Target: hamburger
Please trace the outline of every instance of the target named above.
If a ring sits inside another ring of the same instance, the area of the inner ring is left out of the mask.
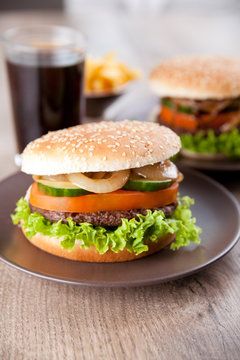
[[[161,97],[161,104],[158,119],[161,124],[168,126],[181,136],[182,148],[181,153],[185,156],[190,157],[207,159],[240,158],[240,59],[231,58],[216,56],[184,56],[182,57],[177,57],[164,61],[151,72],[150,77],[150,87],[153,92]]]
[[[81,125],[49,133],[29,143],[22,155],[22,171],[33,176],[34,181],[24,197],[18,201],[15,213],[12,217],[13,223],[20,226],[27,239],[34,245],[49,253],[73,260],[93,262],[118,262],[131,260],[151,254],[169,245],[171,249],[177,249],[192,242],[199,243],[200,228],[196,226],[189,207],[194,201],[187,197],[178,200],[179,181],[183,178],[176,167],[169,159],[180,150],[180,138],[168,127],[128,120],[121,122],[103,122]]]

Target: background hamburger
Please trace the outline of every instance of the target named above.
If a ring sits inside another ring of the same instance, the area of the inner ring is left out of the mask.
[[[154,93],[161,97],[161,105],[159,117],[160,123],[168,126],[181,135],[182,148],[181,152],[186,156],[190,157],[205,158],[223,158],[225,157],[240,158],[240,59],[212,56],[187,56],[173,58],[165,61],[155,68],[150,75],[150,87]]]
[[[182,177],[175,165],[168,160],[180,150],[180,138],[168,128],[154,124],[126,121],[116,123],[110,122],[92,123],[50,133],[30,143],[22,154],[22,171],[33,175],[34,182],[24,199],[20,199],[17,205],[16,214],[12,216],[13,222],[20,225],[27,238],[36,246],[52,254],[75,260],[99,262],[110,262],[130,260],[153,253],[170,244],[172,249],[187,245],[192,241],[198,243],[200,231],[191,215],[189,207],[193,201],[186,196],[181,202],[177,202],[178,184]]]

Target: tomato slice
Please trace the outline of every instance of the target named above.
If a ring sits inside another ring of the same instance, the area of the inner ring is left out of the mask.
[[[222,125],[228,122],[229,122],[237,116],[239,116],[239,111],[237,112],[226,112],[220,113],[216,116],[212,116],[211,120],[209,124],[209,127],[214,128],[220,127]],[[200,126],[202,122],[202,118],[200,124]],[[204,115],[202,116],[206,116],[208,115]]]
[[[163,121],[168,124],[173,128],[175,126],[184,129],[192,131],[196,130],[198,127],[203,129],[204,128],[215,128],[219,127],[225,123],[230,121],[240,113],[238,112],[226,112],[220,113],[216,115],[208,114],[195,115],[178,112],[172,109],[162,105],[161,109],[160,116]]]
[[[57,197],[44,194],[38,190],[37,183],[33,183],[30,193],[30,202],[32,205],[42,209],[55,211],[72,212],[94,212],[101,211],[122,210],[141,209],[139,208],[151,209],[151,208],[164,206],[173,202],[176,200],[179,184],[176,182],[169,187],[158,191],[150,192],[144,192],[120,190],[111,193],[97,194],[92,194],[75,197]]]
[[[195,116],[191,114],[188,114],[175,111],[165,106],[162,106],[161,109],[160,115],[161,119],[172,127],[174,128],[174,126],[186,129],[193,131],[197,129],[198,124]]]

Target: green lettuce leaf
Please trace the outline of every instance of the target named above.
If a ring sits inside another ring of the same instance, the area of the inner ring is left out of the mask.
[[[192,218],[190,207],[194,201],[188,197],[183,197],[179,203],[173,216],[166,218],[162,211],[153,211],[148,210],[146,216],[138,215],[138,220],[134,219],[128,220],[123,218],[121,225],[115,228],[106,228],[85,223],[77,224],[70,218],[68,218],[68,224],[63,224],[61,220],[56,223],[53,223],[47,220],[38,212],[31,212],[28,202],[22,198],[18,202],[15,210],[15,214],[11,215],[13,223],[16,225],[21,221],[24,229],[28,237],[31,237],[38,233],[48,236],[58,237],[64,250],[72,251],[76,245],[85,248],[92,246],[96,246],[96,251],[103,255],[109,248],[116,253],[126,248],[130,252],[138,254],[148,250],[148,241],[156,242],[158,238],[167,233],[171,234],[176,233],[176,238],[170,247],[172,250],[178,249],[182,246],[186,246],[193,242],[198,244],[200,240],[201,229],[195,223],[195,218]]]
[[[210,129],[206,135],[201,131],[193,135],[191,134],[182,134],[181,137],[182,147],[191,151],[202,153],[208,153],[217,154],[221,153],[233,158],[240,158],[240,131],[236,128],[230,132],[217,135]]]

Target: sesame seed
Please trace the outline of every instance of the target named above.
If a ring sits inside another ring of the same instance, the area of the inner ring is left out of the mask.
[[[164,150],[161,140],[166,144],[172,144],[173,149],[179,148],[179,141],[176,141],[176,137],[170,130],[155,124],[126,121],[122,122],[108,122],[94,123],[77,126],[69,129],[50,132],[39,139],[31,143],[27,150],[33,152],[35,148],[39,148],[38,152],[44,148],[49,149],[55,153],[61,152],[63,159],[66,163],[66,169],[70,168],[71,162],[73,158],[84,164],[80,166],[82,172],[87,171],[88,167],[88,160],[95,156],[100,157],[99,161],[108,161],[107,150],[104,157],[104,145],[110,152],[117,152],[123,157],[127,157],[129,153],[138,160],[136,167],[142,166],[142,158],[146,158],[148,162],[154,162],[153,154],[155,150],[160,149]],[[42,154],[38,154],[38,157],[41,162],[47,161],[50,167],[53,160],[46,157],[46,153],[42,150]],[[100,150],[103,151],[102,157],[100,154]]]

